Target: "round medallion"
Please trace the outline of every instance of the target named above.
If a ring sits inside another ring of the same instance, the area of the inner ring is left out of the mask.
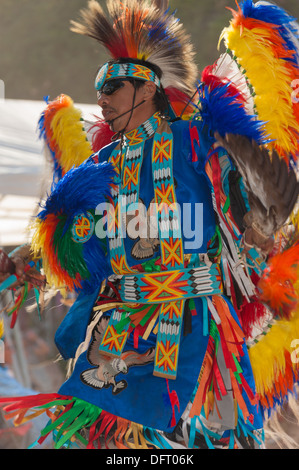
[[[86,212],[78,215],[74,218],[72,228],[72,238],[74,242],[79,243],[85,243],[90,239],[93,234],[94,230],[94,217],[90,212]]]

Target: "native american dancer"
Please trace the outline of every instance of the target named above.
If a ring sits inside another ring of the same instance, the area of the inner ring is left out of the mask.
[[[95,85],[104,120],[95,123],[90,141],[71,99],[64,94],[49,102],[40,120],[40,129],[54,162],[53,189],[36,219],[29,260],[40,260],[48,285],[78,293],[77,299],[56,332],[56,344],[63,358],[72,361],[72,373],[57,393],[0,400],[9,417],[15,416],[17,423],[44,412],[49,416],[49,424],[41,432],[40,443],[53,431],[56,448],[77,444],[96,449],[101,442],[121,448],[246,448],[263,447],[263,428],[273,409],[286,402],[295,389],[299,372],[291,344],[299,337],[298,266],[299,261],[296,166],[299,147],[298,135],[299,107],[296,90],[299,78],[298,24],[284,10],[267,2],[244,1],[220,36],[226,50],[212,66],[206,67],[200,77],[194,61],[194,49],[186,32],[165,1],[109,0],[107,15],[96,1],[90,0],[79,21],[71,22],[74,32],[92,37],[108,50],[111,59],[97,70]]]

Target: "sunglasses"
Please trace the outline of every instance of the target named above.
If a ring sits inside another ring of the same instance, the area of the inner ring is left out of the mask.
[[[124,82],[126,79],[124,78],[122,79],[117,79],[109,81],[103,85],[102,89],[97,91],[97,96],[99,100],[103,94],[110,96],[125,85]]]

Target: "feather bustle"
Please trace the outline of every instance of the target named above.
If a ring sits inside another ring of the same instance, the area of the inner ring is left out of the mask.
[[[226,46],[232,53],[237,62],[246,75],[254,92],[253,97],[258,118],[266,123],[266,128],[271,140],[267,145],[270,150],[275,149],[281,157],[288,161],[292,160],[297,161],[299,150],[298,127],[299,103],[292,99],[293,91],[292,85],[299,77],[299,70],[298,27],[291,16],[282,9],[267,2],[253,4],[252,0],[246,0],[238,10],[233,12],[233,18],[229,27],[224,29],[219,40],[224,38]]]
[[[99,204],[105,202],[110,193],[110,188],[115,170],[109,163],[95,164],[90,160],[78,167],[70,169],[66,174],[57,184],[44,204],[33,225],[32,249],[34,253],[40,253],[43,259],[43,267],[49,284],[53,284],[56,288],[67,287],[71,290],[79,290],[83,288],[87,291],[95,289],[107,275],[108,268],[101,240],[97,238],[96,233],[92,234],[91,238],[84,243],[77,243],[73,240],[72,231],[72,224],[76,215],[95,210]]]

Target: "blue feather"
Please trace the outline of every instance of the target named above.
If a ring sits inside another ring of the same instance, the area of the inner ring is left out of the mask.
[[[200,99],[201,111],[195,116],[200,118],[212,137],[216,131],[223,137],[227,133],[237,134],[245,136],[256,141],[260,144],[266,144],[266,139],[263,121],[258,120],[255,115],[248,115],[246,111],[236,96],[234,97],[227,95],[229,84],[223,84],[210,91],[207,85],[202,90]]]
[[[262,21],[278,25],[285,25],[295,21],[295,18],[290,15],[282,8],[272,3],[254,4],[252,0],[244,0],[240,5],[242,12],[245,17],[250,17]]]
[[[103,250],[103,246],[100,240],[94,234],[83,246],[83,257],[87,268],[90,274],[89,278],[82,281],[81,284],[82,289],[84,292],[91,293],[101,284],[103,280],[113,273],[112,269],[105,254]]]
[[[110,195],[110,188],[115,172],[113,165],[107,162],[96,164],[90,159],[78,167],[74,167],[67,172],[62,179],[58,182],[45,203],[43,209],[37,216],[42,220],[50,213],[57,214],[62,213],[67,214],[69,224],[76,215],[85,212],[89,209],[95,209],[97,205],[105,201],[106,197]]]
[[[298,29],[293,26],[296,18],[287,13],[284,9],[274,4],[255,4],[250,0],[244,0],[242,4],[240,5],[245,18],[249,17],[262,22],[270,23],[277,26],[278,31],[284,41],[284,48],[289,51],[294,51],[294,53],[292,61],[299,64],[299,53],[293,40],[291,35],[294,35],[297,40],[299,40]]]
[[[175,23],[179,23],[179,19],[175,18],[175,13],[177,12],[170,13],[170,8],[168,8],[156,21],[151,24],[151,27],[148,32],[148,36],[153,44],[157,44],[157,47],[162,41],[168,42],[168,47],[177,47],[177,45],[173,33],[169,27],[171,18]]]

